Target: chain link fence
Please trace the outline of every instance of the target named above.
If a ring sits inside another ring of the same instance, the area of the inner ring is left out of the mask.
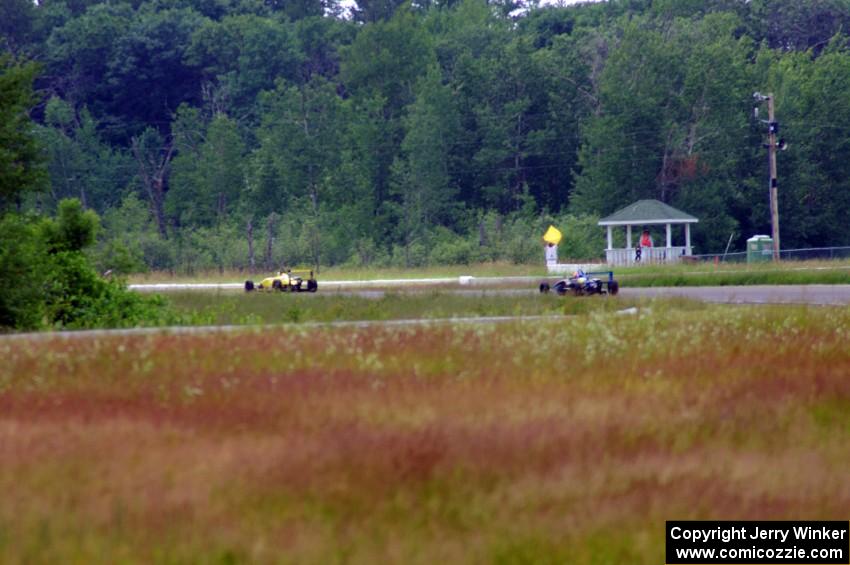
[[[780,251],[780,258],[784,261],[832,260],[850,260],[850,247],[823,247],[819,248],[786,249]],[[712,262],[747,263],[747,252],[730,252],[728,253],[702,254],[693,256],[694,260],[699,261]]]

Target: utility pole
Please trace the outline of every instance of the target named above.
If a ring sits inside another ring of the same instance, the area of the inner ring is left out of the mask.
[[[769,193],[773,248],[773,261],[780,261],[780,243],[778,201],[777,156],[777,151],[786,149],[787,145],[783,139],[776,140],[779,132],[779,124],[775,118],[775,102],[773,94],[763,95],[757,91],[753,96],[757,103],[766,101],[768,105],[768,143],[763,146],[768,149],[769,159]],[[755,107],[755,116],[758,117],[758,107]]]
[[[779,125],[775,120],[774,105],[774,98],[773,94],[768,94],[767,98],[768,106],[768,131],[769,135],[768,148],[769,153],[770,197],[770,204],[773,247],[773,257],[774,261],[779,261],[780,257],[779,223],[778,204],[777,158],[776,154],[777,150],[777,136]]]

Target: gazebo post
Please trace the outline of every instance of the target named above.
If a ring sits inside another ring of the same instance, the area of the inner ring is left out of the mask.
[[[628,249],[632,248],[632,226],[627,224],[626,229],[626,248]]]
[[[686,253],[687,255],[691,255],[691,242],[690,223],[685,223],[685,225]]]
[[[607,249],[612,251],[613,247],[612,228],[609,224],[609,226],[607,226]]]
[[[671,224],[667,222],[666,227],[666,246],[667,248],[671,248],[672,246],[671,229]]]

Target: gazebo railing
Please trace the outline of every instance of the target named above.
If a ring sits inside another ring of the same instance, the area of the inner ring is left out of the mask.
[[[681,261],[683,257],[690,256],[692,252],[691,248],[684,246],[674,246],[670,247],[653,247],[641,248],[639,260],[635,248],[616,248],[606,250],[606,260],[609,265],[618,266],[622,266],[642,264],[664,264],[677,263]]]

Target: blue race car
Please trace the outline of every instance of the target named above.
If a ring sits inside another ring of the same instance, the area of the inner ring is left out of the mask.
[[[579,296],[599,294],[605,294],[616,295],[620,289],[618,283],[613,277],[613,271],[601,272],[585,272],[580,269],[571,276],[557,281],[551,285],[545,281],[538,286],[541,293],[549,293],[551,289],[561,296],[571,293],[575,296]],[[593,276],[593,275],[607,275],[607,281]]]

